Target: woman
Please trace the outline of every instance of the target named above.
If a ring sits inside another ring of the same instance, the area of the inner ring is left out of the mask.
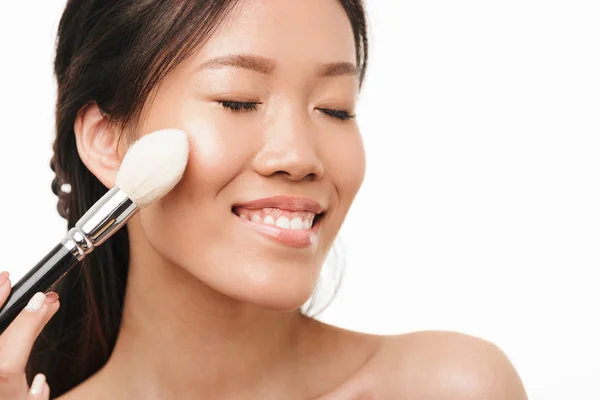
[[[367,44],[364,8],[359,0],[314,0],[292,1],[246,0],[112,0],[69,0],[60,23],[55,68],[58,83],[57,128],[53,166],[57,176],[52,188],[59,197],[59,212],[72,225],[113,184],[127,146],[141,136],[162,128],[179,128],[189,133],[191,149],[188,167],[181,182],[163,200],[136,215],[127,226],[86,259],[81,269],[68,275],[53,294],[36,296],[0,339],[0,399],[48,399],[50,395],[65,399],[499,399],[526,399],[521,380],[503,353],[489,342],[456,333],[424,332],[394,336],[377,336],[348,331],[321,323],[298,312],[313,293],[322,264],[362,183],[365,171],[365,155],[354,111],[366,68]],[[284,240],[264,233],[264,224],[272,230],[303,230],[304,240]],[[9,282],[0,288],[0,299],[4,301],[10,289]],[[59,190],[64,183],[71,184],[70,194]]]

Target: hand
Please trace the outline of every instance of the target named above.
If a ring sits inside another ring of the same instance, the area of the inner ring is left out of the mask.
[[[42,293],[35,294],[28,304],[0,336],[0,400],[49,400],[50,390],[43,374],[37,374],[32,383],[31,389],[28,388],[25,372],[25,368],[33,345],[37,337],[50,319],[59,309],[58,294],[51,292],[46,294]],[[2,272],[0,276],[0,307],[4,304],[10,293],[11,285],[7,272]]]

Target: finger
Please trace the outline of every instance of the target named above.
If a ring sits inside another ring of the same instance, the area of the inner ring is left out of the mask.
[[[0,336],[0,356],[2,351],[10,337],[14,336],[14,332],[16,331],[18,336],[23,336],[22,326],[29,325],[27,322],[32,320],[36,321],[41,320],[42,322],[38,332],[31,332],[33,341],[39,334],[39,332],[48,321],[52,317],[53,313],[47,314],[48,310],[55,312],[59,308],[55,307],[46,307],[38,308],[43,297],[43,293],[40,292],[33,296],[27,305],[14,320],[5,330]],[[46,296],[45,302],[53,305],[58,299],[58,294],[54,292],[48,292]],[[2,360],[0,357],[0,364]]]
[[[6,271],[3,271],[0,275],[0,308],[4,304],[10,293],[11,289],[11,283],[9,277],[10,274]]]
[[[28,395],[27,400],[49,400],[49,391],[50,393],[49,387],[46,381],[46,378],[44,374],[37,374],[34,378]]]
[[[42,396],[42,400],[49,400],[50,398],[50,390],[49,386],[47,382],[45,382],[44,387],[43,395]]]
[[[45,325],[56,312],[59,307],[58,295],[53,292],[46,294],[40,292],[35,294],[25,308],[15,319],[12,323],[0,337],[0,377],[4,380],[14,375],[18,376],[23,374],[32,347],[37,337]]]

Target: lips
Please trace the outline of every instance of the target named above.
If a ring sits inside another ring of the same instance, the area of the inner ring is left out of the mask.
[[[318,202],[309,198],[303,197],[279,196],[272,197],[255,200],[248,202],[234,205],[234,208],[238,207],[248,209],[276,208],[282,210],[303,212],[301,211],[310,212],[316,214],[320,214],[325,211],[325,207]]]
[[[270,239],[285,245],[298,248],[309,246],[317,240],[318,229],[319,223],[323,216],[326,208],[314,200],[307,198],[283,196],[276,196],[233,205],[232,211],[243,225]]]

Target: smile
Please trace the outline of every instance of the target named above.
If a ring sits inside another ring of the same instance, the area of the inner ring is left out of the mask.
[[[242,207],[234,207],[232,211],[236,215],[237,219],[247,227],[257,232],[270,239],[288,246],[298,248],[308,247],[317,240],[318,229],[319,223],[323,215],[308,211],[293,211],[270,207],[255,209],[249,209]]]

